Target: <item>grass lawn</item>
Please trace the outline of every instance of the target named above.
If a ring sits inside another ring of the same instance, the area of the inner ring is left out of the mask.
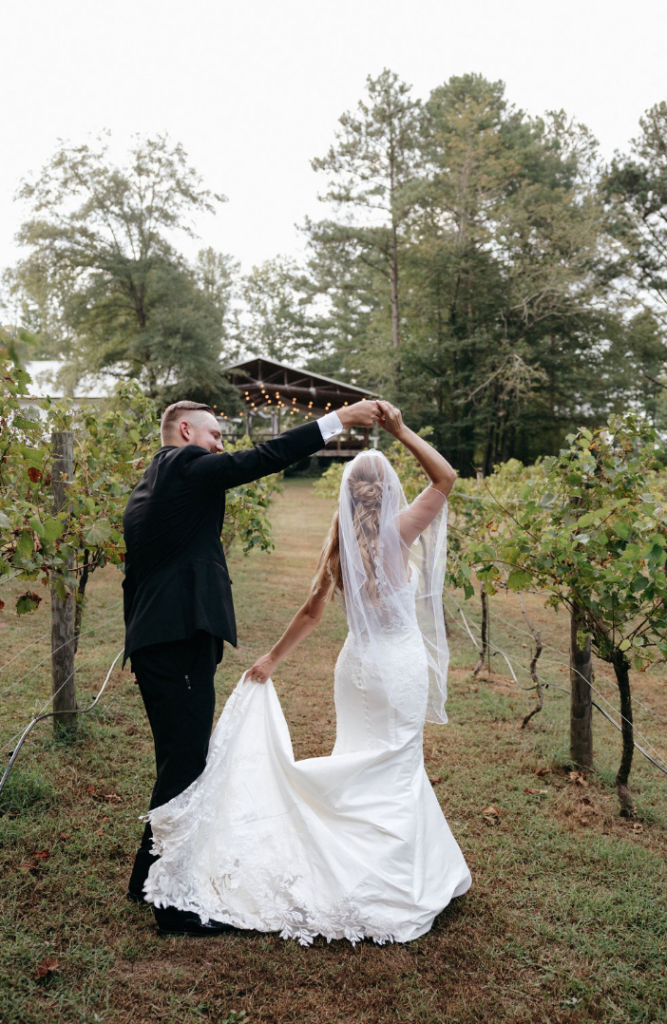
[[[152,783],[152,742],[139,695],[129,671],[116,670],[98,709],[82,717],[77,740],[69,746],[55,743],[49,722],[32,732],[0,803],[1,891],[0,1020],[9,1024],[174,1022],[353,1024],[517,1021],[556,1024],[667,1022],[667,778],[637,754],[630,783],[638,810],[635,822],[620,819],[612,781],[620,752],[620,734],[599,715],[594,721],[597,774],[585,785],[568,775],[568,695],[567,646],[568,622],[531,599],[526,608],[548,644],[539,664],[549,687],[542,712],[520,728],[534,696],[517,688],[499,655],[493,659],[491,676],[473,680],[475,653],[465,632],[452,620],[449,725],[426,727],[425,758],[437,795],[474,875],[472,890],[439,916],[430,934],[404,947],[317,941],[310,950],[272,936],[244,933],[217,939],[159,938],[149,909],[126,903],[125,889]],[[310,481],[289,481],[271,510],[277,551],[230,558],[241,647],[227,650],[217,678],[219,709],[243,670],[274,641],[305,596],[333,504],[314,496]],[[319,630],[280,668],[276,681],[299,757],[328,753],[334,740],[333,666],[346,632],[340,609],[330,607]],[[35,614],[18,620],[12,609],[13,582],[2,589],[6,604],[0,623],[0,741],[4,763],[15,733],[49,697],[49,593]],[[120,574],[113,567],[93,575],[77,666],[79,703],[88,704],[122,643]],[[641,739],[667,754],[667,672],[633,677]],[[523,668],[517,680],[526,685],[531,642],[515,596],[498,596],[491,601],[491,639]],[[595,687],[616,707],[615,689],[605,665],[597,665]]]

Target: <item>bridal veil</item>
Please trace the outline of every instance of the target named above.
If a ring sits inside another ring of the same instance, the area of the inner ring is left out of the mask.
[[[429,681],[426,720],[442,724],[448,720],[445,711],[448,652],[442,601],[446,563],[447,517],[447,498],[433,486],[427,487],[409,506],[397,474],[386,457],[376,449],[361,453],[345,466],[341,485],[339,509],[340,557],[344,591],[343,597],[350,630],[369,664],[382,665],[388,649],[388,641],[395,643],[403,633],[411,635],[418,624],[427,654]],[[389,673],[387,693],[392,704],[403,713],[419,712],[409,706],[414,691],[403,689],[395,673]]]

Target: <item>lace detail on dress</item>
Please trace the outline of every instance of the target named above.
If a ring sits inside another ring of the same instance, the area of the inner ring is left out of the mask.
[[[189,877],[186,870],[180,876],[174,875],[173,864],[168,869],[162,859],[153,866],[144,888],[148,899],[157,906],[171,906],[198,914],[203,921],[216,920],[244,930],[278,932],[283,939],[295,939],[302,945],[310,945],[318,934],[329,940],[346,939],[353,944],[368,937],[381,945],[395,940],[390,920],[372,920],[363,908],[364,900],[352,894],[341,897],[338,902],[313,902],[313,894],[303,877],[293,873],[277,874],[265,869],[254,875],[249,866],[257,860],[249,846],[246,861],[218,867],[214,882],[194,876]]]
[[[357,777],[364,791],[363,769],[384,763],[390,752],[383,743],[374,756],[346,755],[293,764],[267,756],[270,746],[290,739],[282,716],[277,734],[271,712],[279,707],[273,684],[264,686],[241,682],[226,705],[213,737],[206,771],[182,794],[149,814],[154,830],[154,849],[161,857],[152,867],[143,892],[153,904],[197,912],[202,920],[221,921],[239,928],[275,932],[308,946],[316,935],[356,942],[368,937],[379,943],[405,939],[405,929],[383,890],[373,862],[351,856],[346,835],[336,838],[331,816],[340,810],[341,779]],[[313,795],[300,767],[309,763],[325,770]],[[318,800],[316,811],[307,801]],[[365,797],[375,803],[372,792]]]

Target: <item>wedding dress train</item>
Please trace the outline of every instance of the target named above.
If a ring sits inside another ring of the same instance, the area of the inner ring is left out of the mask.
[[[147,898],[157,906],[173,906],[242,928],[279,933],[308,945],[318,933],[329,939],[408,941],[428,932],[437,913],[472,884],[470,874],[425,773],[421,741],[427,700],[426,651],[417,626],[388,634],[371,667],[351,632],[338,658],[335,675],[337,737],[332,756],[295,761],[287,725],[272,682],[261,685],[240,680],[229,699],[214,731],[205,772],[184,793],[150,813],[156,851],[161,858],[152,866],[145,887]]]

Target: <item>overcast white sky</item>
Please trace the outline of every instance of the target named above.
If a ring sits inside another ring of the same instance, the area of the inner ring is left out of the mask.
[[[644,109],[667,97],[667,1],[648,0],[630,7],[619,0],[467,0],[238,0],[116,0],[112,3],[72,0],[4,3],[0,14],[3,90],[0,173],[0,267],[11,264],[18,254],[12,240],[22,212],[12,198],[22,176],[41,167],[61,138],[76,142],[106,127],[120,146],[134,133],[167,132],[182,143],[208,186],[231,200],[199,225],[201,242],[238,257],[245,269],[279,253],[298,253],[299,241],[294,224],[323,210],[316,198],[319,183],[308,161],[328,150],[339,115],[362,97],[366,76],[390,67],[423,96],[454,74],[474,72],[505,81],[509,100],[535,114],[561,106],[591,127],[607,156],[626,146]]]

